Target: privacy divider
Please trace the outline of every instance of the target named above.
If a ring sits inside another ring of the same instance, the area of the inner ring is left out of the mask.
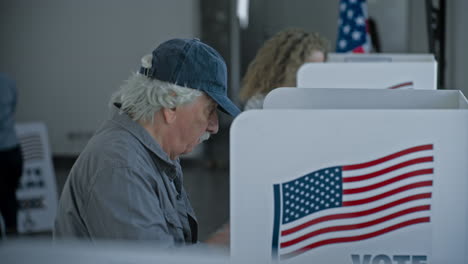
[[[468,261],[466,254],[468,231],[468,124],[468,102],[459,91],[429,91],[350,90],[333,93],[331,89],[288,89],[280,88],[267,95],[263,110],[248,110],[235,119],[231,128],[230,154],[231,236],[231,255],[233,263],[269,263],[273,260],[288,263],[315,263],[319,264],[352,263],[464,263]]]

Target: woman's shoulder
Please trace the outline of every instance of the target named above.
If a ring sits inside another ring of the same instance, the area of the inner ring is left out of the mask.
[[[258,109],[262,109],[263,108],[263,104],[265,97],[265,95],[261,94],[257,94],[248,99],[244,107],[244,110]]]

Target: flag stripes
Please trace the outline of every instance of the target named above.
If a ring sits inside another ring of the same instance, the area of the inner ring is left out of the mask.
[[[411,82],[406,82],[394,85],[387,88],[388,89],[412,89],[413,87],[413,82],[409,81]]]

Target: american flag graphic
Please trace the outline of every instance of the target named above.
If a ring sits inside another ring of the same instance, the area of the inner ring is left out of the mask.
[[[340,0],[340,10],[338,22],[338,34],[336,46],[336,52],[341,53],[349,52],[358,53],[366,53],[370,52],[371,45],[371,41],[368,28],[368,22],[367,5],[366,0]]]
[[[274,219],[272,249],[272,258],[281,260],[290,258],[319,247],[337,243],[354,242],[373,238],[397,230],[417,224],[430,222],[430,207],[433,177],[433,144],[428,144],[410,147],[392,154],[359,164],[329,167],[312,172],[293,180],[278,184],[274,184]]]

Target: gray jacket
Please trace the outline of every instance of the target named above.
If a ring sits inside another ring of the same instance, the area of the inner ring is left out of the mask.
[[[161,247],[196,243],[198,228],[196,218],[186,193],[182,185],[182,171],[178,160],[172,161],[159,145],[147,132],[143,127],[134,121],[127,114],[119,114],[116,106],[112,118],[106,122],[91,139],[77,160],[72,168],[61,195],[54,230],[54,238],[60,238],[109,239],[154,240]]]

